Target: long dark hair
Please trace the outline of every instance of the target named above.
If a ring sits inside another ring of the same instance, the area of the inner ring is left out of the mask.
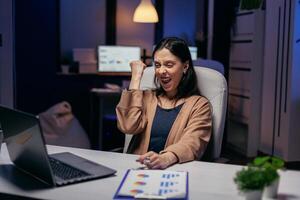
[[[197,84],[197,79],[192,60],[190,52],[188,46],[184,40],[176,37],[167,37],[163,39],[155,46],[152,56],[152,57],[154,61],[154,57],[155,53],[159,50],[161,50],[164,48],[168,49],[172,54],[179,58],[182,63],[184,63],[188,61],[189,66],[185,74],[183,74],[182,78],[178,86],[178,90],[177,93],[174,98],[178,99],[188,97],[194,95],[200,95],[200,93]],[[156,90],[156,95],[159,96],[160,94],[164,94],[166,93],[163,88],[159,85],[159,81],[155,75],[154,82],[155,84],[157,89]]]

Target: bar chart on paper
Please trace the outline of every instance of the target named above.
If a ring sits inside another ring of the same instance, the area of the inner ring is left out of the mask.
[[[129,170],[123,179],[117,192],[116,197],[125,197],[152,198],[156,197],[185,199],[187,198],[188,172],[167,171],[161,170]]]

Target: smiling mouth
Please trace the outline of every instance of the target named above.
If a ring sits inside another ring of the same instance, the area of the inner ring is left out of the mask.
[[[171,82],[171,78],[166,78],[168,77],[164,78],[161,78],[160,81],[163,86],[168,86],[168,82],[169,84]]]

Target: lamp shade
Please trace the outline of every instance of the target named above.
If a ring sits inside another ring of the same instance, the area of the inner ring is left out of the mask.
[[[151,0],[141,0],[140,4],[138,6],[135,10],[134,14],[133,19],[134,22],[145,23],[154,23],[158,22],[158,15],[155,8],[152,3]]]

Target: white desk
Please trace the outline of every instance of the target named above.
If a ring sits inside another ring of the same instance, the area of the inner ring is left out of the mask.
[[[53,188],[41,188],[41,184],[18,171],[10,165],[11,163],[7,153],[6,146],[3,144],[0,159],[0,193],[11,194],[35,198],[52,199],[59,199],[63,200],[70,199],[74,200],[91,199],[101,200],[112,199],[126,170],[130,168],[136,168],[140,166],[135,160],[138,156],[125,154],[80,149],[54,146],[48,146],[49,153],[55,153],[68,151],[112,168],[117,170],[116,176],[61,187]],[[193,161],[183,164],[178,164],[168,169],[171,170],[185,170],[189,172],[189,195],[190,199],[229,199],[241,199],[234,183],[233,178],[237,170],[241,169],[242,166]],[[300,199],[300,172],[296,171],[286,171],[281,173],[281,179],[279,187],[279,199]]]

